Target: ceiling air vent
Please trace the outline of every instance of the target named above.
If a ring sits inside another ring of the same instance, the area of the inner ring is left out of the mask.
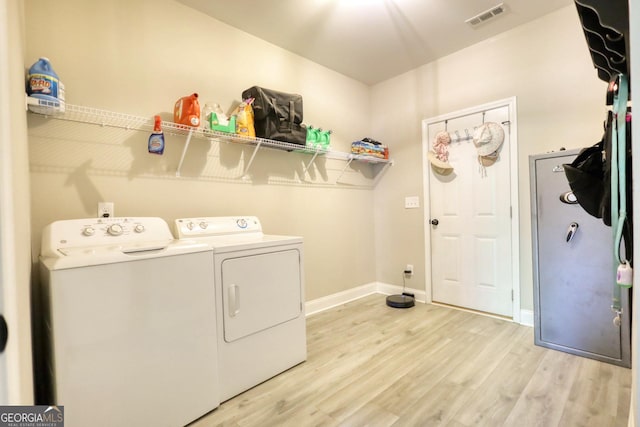
[[[504,3],[501,3],[477,15],[466,20],[465,23],[469,24],[470,26],[475,27],[481,24],[491,20],[504,13],[506,10]]]

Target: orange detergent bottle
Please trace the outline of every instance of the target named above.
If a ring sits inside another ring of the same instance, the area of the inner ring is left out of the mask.
[[[193,94],[179,99],[175,104],[174,109],[174,123],[196,127],[200,125],[200,106],[198,100],[198,93],[193,93]]]

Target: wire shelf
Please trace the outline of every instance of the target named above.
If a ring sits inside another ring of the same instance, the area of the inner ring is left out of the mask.
[[[200,127],[193,127],[162,120],[161,124],[164,134],[185,136],[187,140],[177,169],[176,176],[180,176],[181,169],[191,138],[196,138],[252,145],[256,148],[244,171],[246,175],[257,152],[261,148],[269,148],[313,155],[312,159],[305,167],[305,171],[312,165],[315,158],[319,155],[348,162],[345,169],[353,160],[368,163],[391,165],[394,161],[365,155],[361,155],[314,147],[306,146],[256,137],[250,137],[222,132]],[[138,131],[151,132],[154,127],[154,121],[152,117],[144,117],[89,107],[50,101],[37,98],[26,97],[26,105],[31,112],[55,119]]]

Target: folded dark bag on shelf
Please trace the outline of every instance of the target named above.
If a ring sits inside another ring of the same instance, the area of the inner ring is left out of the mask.
[[[262,138],[285,142],[300,145],[305,145],[306,141],[306,127],[302,125],[303,115],[303,110],[302,95],[290,94],[256,86],[254,86],[242,92],[242,99],[254,98],[253,106],[256,136]]]

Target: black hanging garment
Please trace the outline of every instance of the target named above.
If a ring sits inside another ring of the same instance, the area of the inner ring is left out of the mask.
[[[606,157],[606,146],[608,145],[610,151],[613,113],[609,111],[605,127],[605,132],[601,140],[593,146],[583,149],[572,163],[563,165],[564,171],[571,189],[581,207],[588,213],[597,218],[609,218],[605,223],[610,226],[610,171],[610,163],[607,175]]]
[[[605,126],[605,131],[601,141],[590,147],[583,149],[572,163],[563,165],[564,170],[571,189],[581,207],[592,216],[602,219],[605,225],[612,226],[612,215],[618,216],[618,212],[611,212],[611,186],[612,174],[618,174],[618,170],[612,171],[613,155],[612,142],[617,131],[616,117],[613,112],[609,110]],[[625,176],[619,178],[625,180],[627,194],[619,196],[626,199],[627,216],[624,222],[622,234],[627,261],[632,259],[632,172],[631,131],[631,114],[626,114],[625,152],[626,162]]]

